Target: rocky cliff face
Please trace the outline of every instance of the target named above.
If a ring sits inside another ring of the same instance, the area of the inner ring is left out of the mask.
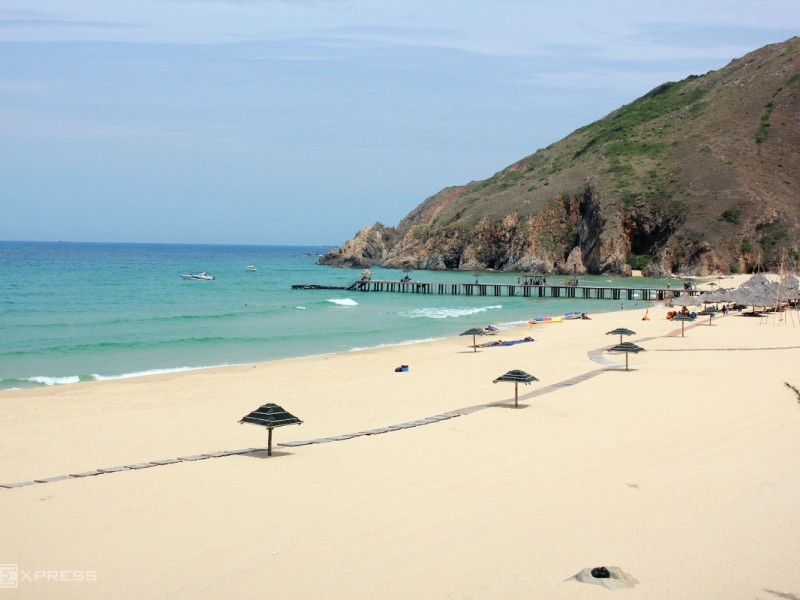
[[[360,268],[376,265],[392,268],[486,270],[568,274],[597,273],[628,274],[633,266],[652,276],[680,273],[698,275],[776,268],[783,257],[800,260],[800,203],[800,39],[793,38],[784,43],[768,46],[734,61],[720,71],[661,86],[605,118],[512,165],[487,180],[445,189],[424,201],[394,228],[376,224],[361,230],[354,239],[319,259],[321,264]]]
[[[320,264],[328,264],[340,267],[355,268],[365,268],[377,264],[383,264],[389,251],[396,242],[397,236],[395,229],[386,227],[380,223],[375,224],[360,230],[352,240],[348,241],[340,247],[330,251],[319,260]]]

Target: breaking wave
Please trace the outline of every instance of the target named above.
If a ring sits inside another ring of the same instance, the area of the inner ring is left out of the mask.
[[[406,316],[413,318],[419,318],[442,319],[463,317],[482,313],[502,309],[502,305],[492,305],[492,306],[472,308],[426,308],[416,309],[408,312]]]
[[[332,299],[327,299],[326,302],[341,306],[348,306],[350,307],[359,305],[357,302],[349,298],[334,298]]]

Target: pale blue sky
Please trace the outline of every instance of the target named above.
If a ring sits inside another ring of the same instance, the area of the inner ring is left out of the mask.
[[[295,0],[1,0],[0,11],[0,239],[251,244],[339,244],[376,220],[392,226],[423,200],[444,187],[482,179],[638,97],[661,83],[717,69],[757,47],[786,40],[800,31],[799,0],[606,0]]]

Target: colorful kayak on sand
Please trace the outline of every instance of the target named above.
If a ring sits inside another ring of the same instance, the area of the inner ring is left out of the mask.
[[[563,318],[564,317],[558,316],[554,317],[534,317],[533,319],[529,320],[529,324],[550,323],[557,323],[562,322]]]

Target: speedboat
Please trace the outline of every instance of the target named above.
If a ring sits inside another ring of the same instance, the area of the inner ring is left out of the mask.
[[[196,274],[185,274],[181,275],[182,278],[188,280],[214,280],[215,277],[205,272],[203,272]]]
[[[246,271],[250,272],[254,272],[257,270],[255,266],[253,265],[249,265],[246,267]]]

